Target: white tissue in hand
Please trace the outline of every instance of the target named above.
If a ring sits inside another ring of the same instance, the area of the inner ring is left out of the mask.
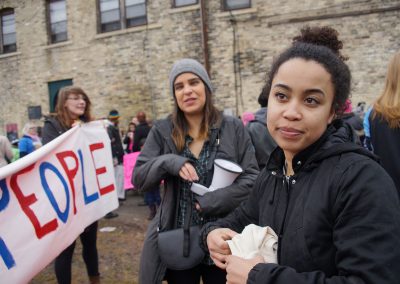
[[[234,255],[247,259],[253,258],[258,255],[263,256],[265,263],[277,263],[277,256],[278,238],[275,232],[269,226],[265,227],[261,227],[253,224],[250,224],[244,228],[241,234],[236,235],[232,239],[227,241],[233,256]]]

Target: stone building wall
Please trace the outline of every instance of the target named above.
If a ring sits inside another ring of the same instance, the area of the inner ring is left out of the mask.
[[[0,133],[5,131],[5,124],[18,123],[19,131],[28,120],[27,106],[41,105],[43,114],[49,113],[49,99],[48,82],[70,79],[85,90],[93,101],[93,112],[96,117],[105,117],[112,108],[118,109],[122,117],[121,124],[124,128],[130,119],[139,110],[147,111],[149,117],[155,119],[164,117],[172,110],[173,102],[169,89],[168,74],[171,66],[175,60],[184,57],[192,57],[204,63],[202,40],[202,25],[200,4],[173,9],[170,0],[147,0],[148,25],[106,33],[97,33],[96,1],[67,0],[68,42],[48,45],[45,0],[0,0],[0,8],[11,7],[15,9],[17,36],[17,53],[0,55],[0,101],[2,108],[0,115]],[[257,98],[272,60],[282,49],[288,46],[292,37],[305,25],[329,25],[336,28],[345,44],[344,53],[350,57],[348,62],[353,74],[353,102],[363,101],[372,102],[383,86],[387,63],[394,52],[400,49],[400,1],[376,0],[353,1],[271,0],[252,0],[252,8],[230,12],[221,11],[221,0],[205,0],[205,4],[210,72],[215,89],[215,100],[218,107],[239,114],[246,110],[255,111],[258,107]]]

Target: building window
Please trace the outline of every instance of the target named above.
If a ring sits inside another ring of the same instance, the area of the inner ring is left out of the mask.
[[[223,0],[223,5],[224,10],[234,10],[239,9],[250,8],[251,6],[251,0]]]
[[[198,2],[198,0],[174,0],[174,7],[178,7],[191,5],[199,3]]]
[[[129,27],[140,25],[143,25],[147,23],[146,6],[145,0],[125,0],[126,14],[126,26]]]
[[[17,50],[16,39],[16,34],[15,17],[14,10],[10,8],[7,8],[0,11],[0,53],[7,53],[14,52]]]
[[[66,4],[66,0],[48,0],[48,13],[49,19],[48,23],[49,25],[50,43],[55,43],[65,41],[67,40],[67,21]]]
[[[112,31],[131,27],[146,24],[147,22],[146,0],[99,0],[99,4],[100,28],[99,27],[100,32],[108,32]]]

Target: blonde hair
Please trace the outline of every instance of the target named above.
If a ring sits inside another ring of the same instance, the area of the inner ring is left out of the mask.
[[[24,126],[22,130],[23,135],[27,135],[30,136],[30,129],[34,128],[38,128],[37,127],[33,122],[27,122]]]
[[[380,116],[387,122],[390,128],[400,128],[400,52],[397,52],[390,61],[389,64],[384,89],[380,96],[374,104],[373,106],[374,112],[372,117]]]

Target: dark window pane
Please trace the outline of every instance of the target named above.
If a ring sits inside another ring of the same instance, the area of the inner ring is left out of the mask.
[[[67,41],[67,34],[65,31],[64,33],[60,33],[54,34],[51,35],[51,42],[54,43],[58,42]]]
[[[175,0],[175,5],[173,6],[177,7],[189,5],[196,4],[198,3],[198,0]]]
[[[12,44],[8,45],[4,45],[3,48],[3,53],[15,52],[17,49],[17,48],[16,44]]]
[[[250,5],[250,0],[224,0],[225,5],[224,5],[225,10],[230,10],[239,9],[248,8],[252,5]]]
[[[121,29],[121,24],[118,20],[118,22],[109,23],[103,24],[101,24],[101,32],[108,32],[117,30]]]
[[[131,19],[127,19],[127,27],[131,27],[141,25],[145,25],[147,23],[147,19],[144,15],[144,17],[135,18]]]

